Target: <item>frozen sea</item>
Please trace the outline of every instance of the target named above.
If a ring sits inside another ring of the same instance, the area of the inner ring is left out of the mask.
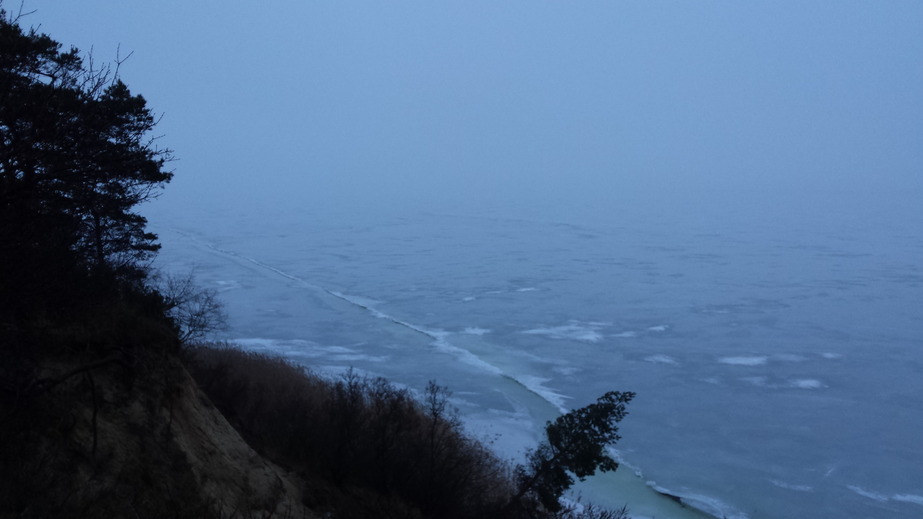
[[[219,336],[249,348],[281,354],[320,372],[335,375],[350,367],[419,390],[431,379],[449,387],[468,428],[506,457],[515,458],[539,439],[544,423],[566,409],[586,405],[608,390],[636,391],[617,449],[624,464],[617,474],[594,478],[579,488],[585,499],[612,506],[626,503],[638,517],[696,517],[695,509],[730,518],[923,518],[923,211],[914,197],[867,201],[855,196],[822,203],[806,194],[781,209],[769,201],[682,206],[662,201],[624,211],[612,206],[498,205],[474,209],[463,204],[420,204],[364,211],[351,206],[281,203],[251,211],[241,202],[177,209],[158,202],[149,211],[151,226],[164,243],[157,267],[182,273],[192,268],[200,285],[218,290],[230,317],[230,328]],[[654,489],[680,496],[689,508],[658,495]]]

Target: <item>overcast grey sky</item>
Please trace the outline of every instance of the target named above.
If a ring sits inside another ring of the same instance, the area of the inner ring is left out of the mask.
[[[701,193],[731,197],[743,192],[821,193],[845,189],[861,192],[893,189],[923,193],[923,1],[677,1],[280,1],[266,2],[26,0],[26,8],[38,11],[24,20],[64,43],[93,50],[98,60],[135,52],[121,70],[126,82],[162,114],[163,143],[177,152],[175,198],[209,193],[235,200],[303,196],[307,199],[399,201],[420,198],[499,201],[509,197],[615,197],[641,188],[676,194]]]

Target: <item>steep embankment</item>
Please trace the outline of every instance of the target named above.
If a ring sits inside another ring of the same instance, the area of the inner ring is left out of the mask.
[[[315,517],[302,504],[302,482],[256,453],[203,394],[178,360],[172,357],[161,358],[156,368],[139,375],[137,366],[127,366],[122,358],[88,363],[79,356],[44,363],[32,392],[21,394],[17,404],[5,407],[0,453],[4,483],[0,492],[0,517]]]
[[[173,442],[179,451],[184,454],[199,485],[200,492],[216,504],[224,516],[236,511],[247,517],[255,512],[267,515],[289,517],[311,516],[303,506],[301,493],[303,485],[296,477],[265,459],[252,449],[199,389],[189,375],[183,369],[172,409],[162,409],[163,418],[167,419]]]

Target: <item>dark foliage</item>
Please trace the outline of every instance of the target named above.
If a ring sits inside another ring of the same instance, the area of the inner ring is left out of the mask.
[[[607,454],[606,449],[620,439],[617,425],[627,414],[625,407],[634,397],[635,393],[611,391],[603,395],[594,403],[563,415],[546,425],[546,441],[530,453],[527,467],[520,467],[518,472],[519,490],[515,500],[519,505],[534,499],[546,509],[555,512],[561,509],[560,498],[574,483],[572,474],[582,480],[598,471],[615,471],[619,464]]]
[[[153,279],[157,287],[157,291],[162,295],[170,316],[177,325],[180,341],[185,344],[201,341],[212,332],[227,328],[227,316],[217,296],[217,291],[208,289],[202,289],[195,284],[193,274],[183,276],[177,276],[169,274],[156,274]]]
[[[368,379],[350,372],[337,381],[324,380],[280,359],[234,349],[197,347],[189,351],[189,369],[213,402],[255,448],[277,462],[302,471],[316,486],[308,490],[316,509],[334,511],[336,517],[415,517],[474,518],[493,517],[506,503],[512,493],[509,467],[480,443],[466,436],[447,401],[448,391],[432,382],[421,405],[409,392],[380,379]]]
[[[146,262],[158,248],[154,236],[146,231],[144,218],[133,212],[136,205],[150,199],[172,175],[162,169],[170,154],[153,146],[150,134],[156,121],[141,96],[132,95],[111,67],[97,68],[74,49],[63,51],[60,43],[34,30],[23,30],[17,18],[0,9],[0,270],[0,354],[5,358],[0,368],[0,401],[20,407],[50,384],[39,368],[53,359],[72,358],[76,367],[115,363],[125,366],[128,379],[153,366],[151,359],[177,348],[176,328],[162,296],[145,284]]]
[[[64,51],[59,43],[35,30],[23,31],[17,19],[0,10],[0,263],[4,271],[0,279],[0,323],[9,328],[14,320],[67,310],[102,288],[142,280],[146,262],[157,249],[156,237],[145,229],[146,220],[134,211],[135,206],[155,196],[172,175],[163,169],[170,153],[155,146],[151,136],[156,120],[141,96],[133,95],[111,67],[96,68],[91,60],[82,59],[76,48]]]

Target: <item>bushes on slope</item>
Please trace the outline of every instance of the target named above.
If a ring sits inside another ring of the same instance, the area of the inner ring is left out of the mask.
[[[318,511],[334,511],[336,517],[411,517],[480,518],[493,516],[506,504],[513,492],[509,467],[480,443],[464,435],[457,417],[447,404],[448,391],[434,384],[429,385],[423,404],[416,401],[409,392],[379,378],[369,379],[350,372],[339,380],[329,382],[281,359],[229,348],[199,347],[190,351],[189,369],[205,392],[254,447],[278,463],[300,470],[315,486],[306,493],[316,502],[308,503]]]

